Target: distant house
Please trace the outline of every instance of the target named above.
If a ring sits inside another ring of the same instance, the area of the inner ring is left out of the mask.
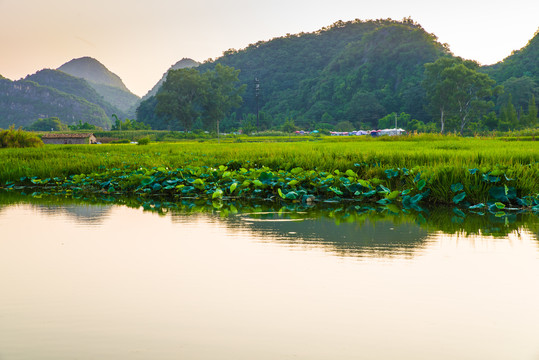
[[[93,133],[79,133],[77,134],[45,134],[41,137],[44,144],[96,144],[97,140]]]

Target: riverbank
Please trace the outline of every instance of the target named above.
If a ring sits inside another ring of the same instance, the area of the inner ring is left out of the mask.
[[[398,204],[406,209],[425,203],[446,204],[479,210],[502,211],[508,208],[539,208],[539,145],[535,142],[507,142],[502,140],[433,136],[347,141],[330,139],[300,142],[220,143],[183,142],[179,143],[158,143],[142,146],[129,144],[115,145],[58,145],[35,149],[3,149],[0,153],[0,186],[5,189],[29,192],[68,193],[101,193],[149,197],[166,197],[173,200],[184,198],[210,198],[273,199],[281,201],[351,201],[383,205]]]

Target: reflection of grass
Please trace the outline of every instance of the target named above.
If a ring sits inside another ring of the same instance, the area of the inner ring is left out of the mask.
[[[390,222],[395,225],[414,224],[430,232],[439,231],[450,234],[476,235],[480,234],[502,237],[512,232],[523,229],[539,234],[539,217],[537,213],[527,213],[518,212],[499,218],[493,215],[482,216],[469,211],[463,216],[446,207],[436,207],[420,212],[408,209],[404,210],[393,207],[391,212],[386,206],[371,207],[348,204],[334,204],[322,203],[315,206],[299,203],[282,204],[266,201],[251,202],[237,201],[214,201],[202,199],[194,200],[184,200],[173,202],[131,197],[118,197],[102,194],[96,194],[82,198],[74,198],[70,196],[54,196],[42,194],[38,197],[24,196],[15,192],[0,192],[0,211],[7,205],[30,203],[38,205],[45,205],[110,204],[124,205],[133,208],[142,208],[146,211],[153,212],[163,215],[173,213],[184,215],[193,215],[203,213],[219,214],[221,218],[240,217],[248,220],[284,220],[297,221],[320,218],[331,219],[336,225],[345,224],[355,224],[360,226],[367,224],[385,223]]]

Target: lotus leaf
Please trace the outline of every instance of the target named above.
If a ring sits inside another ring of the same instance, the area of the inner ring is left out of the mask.
[[[296,200],[298,198],[298,194],[295,192],[291,191],[286,194],[285,198],[291,200]]]
[[[289,181],[287,185],[291,187],[295,187],[299,182],[298,180],[292,180],[290,181]]]
[[[466,217],[466,214],[459,209],[458,208],[454,208],[453,211],[457,216],[464,218]]]
[[[217,189],[213,192],[212,197],[212,199],[219,198],[217,199],[222,199],[223,195],[223,191],[221,189]]]
[[[345,174],[350,177],[355,178],[357,177],[357,175],[353,170],[349,169],[348,169]]]
[[[392,192],[386,195],[386,199],[392,200],[397,198],[400,194],[400,191],[396,190],[397,191],[392,191]]]
[[[457,184],[452,184],[451,187],[452,192],[458,192],[462,190],[463,190],[464,186],[460,183],[455,183]]]
[[[464,192],[462,192],[453,197],[452,201],[456,204],[457,204],[463,200],[466,196],[466,193]]]
[[[497,207],[495,208],[502,210],[500,209],[505,209],[506,206],[504,206],[506,205],[500,202],[496,202],[496,203],[493,204]]]

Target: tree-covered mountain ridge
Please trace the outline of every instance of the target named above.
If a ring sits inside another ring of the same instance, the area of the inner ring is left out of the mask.
[[[25,80],[33,81],[41,85],[51,87],[65,93],[75,95],[101,107],[109,118],[112,114],[116,114],[121,117],[127,117],[127,113],[126,113],[110,103],[101,95],[84,79],[70,75],[59,70],[47,69],[43,69],[34,74],[27,76]]]
[[[75,124],[81,121],[105,128],[109,128],[111,123],[109,118],[100,106],[90,102],[79,96],[64,92],[49,86],[44,86],[29,80],[23,80],[13,81],[4,78],[0,80],[0,128],[7,128],[12,125],[25,127],[42,118],[58,117],[63,123],[70,124]]]
[[[133,107],[139,98],[129,92],[119,77],[110,71],[97,60],[87,57],[73,60],[59,67],[76,75],[59,70],[44,69],[21,80],[13,81],[1,77],[0,92],[0,127],[7,127],[11,125],[27,127],[38,119],[56,117],[66,125],[75,125],[81,123],[87,123],[109,129],[112,123],[111,117],[114,113],[121,118],[134,117]]]
[[[507,80],[512,77],[519,78],[517,77],[527,76],[533,78],[536,82],[539,81],[539,28],[528,42],[526,46],[518,50],[514,50],[511,55],[496,64],[484,66],[485,71],[498,82],[502,82]]]
[[[137,95],[133,94],[125,85],[119,76],[112,72],[105,66],[96,59],[89,57],[83,57],[81,58],[73,59],[59,67],[58,70],[76,77],[84,79],[95,89],[97,93],[104,97],[110,103],[124,112],[128,112],[140,99]]]
[[[423,129],[434,131],[438,121],[427,106],[427,96],[423,83],[425,76],[425,65],[443,57],[456,58],[451,52],[448,45],[440,43],[435,35],[424,30],[421,25],[409,18],[399,21],[390,19],[380,20],[337,22],[314,32],[293,34],[251,44],[242,50],[230,49],[224,52],[222,57],[208,60],[197,68],[201,72],[213,69],[218,63],[240,70],[239,78],[241,83],[247,86],[242,105],[221,122],[222,130],[227,131],[258,123],[258,130],[279,127],[288,119],[293,119],[296,125],[307,129],[334,128],[339,124],[355,128],[378,128],[380,119],[391,113],[405,114],[404,123],[413,119],[418,124],[424,123]],[[153,128],[159,128],[160,118],[155,114],[156,96],[142,102],[137,112],[138,120],[151,122]],[[535,71],[531,71],[534,85],[539,79]],[[493,96],[498,114],[502,106]],[[530,56],[528,67],[537,64]],[[531,50],[523,49],[517,53],[527,54]],[[521,71],[512,76],[522,76],[526,72]],[[533,39],[528,46],[537,48]],[[480,71],[488,71],[486,67],[477,67]],[[259,120],[255,120],[258,108]],[[533,94],[538,86],[533,85]]]

